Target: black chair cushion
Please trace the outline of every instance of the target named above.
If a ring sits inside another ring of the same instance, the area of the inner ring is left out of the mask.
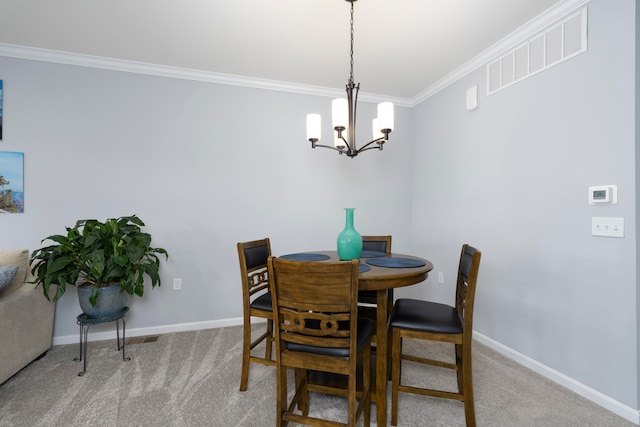
[[[363,241],[363,250],[373,251],[378,252],[386,252],[387,246],[387,242],[385,241]]]
[[[251,270],[252,269],[262,265],[266,265],[269,254],[269,248],[266,244],[261,246],[258,246],[244,249],[245,260],[247,269]]]
[[[272,297],[270,292],[266,292],[254,300],[250,305],[251,308],[272,312],[273,311],[272,304]]]
[[[349,356],[349,348],[340,348],[322,347],[293,343],[287,343],[287,350],[299,352],[304,352],[323,355],[332,356],[345,357]],[[357,348],[359,352],[372,336],[375,329],[375,323],[367,318],[358,318],[357,327],[357,339],[358,337]]]
[[[418,331],[451,334],[458,334],[463,332],[463,323],[456,309],[448,305],[433,302],[411,299],[398,299],[393,308],[390,319],[390,327],[395,327],[403,329]]]

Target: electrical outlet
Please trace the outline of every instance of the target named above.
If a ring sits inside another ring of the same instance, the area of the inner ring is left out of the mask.
[[[443,272],[439,272],[438,275],[438,283],[443,284],[444,284],[444,276]]]
[[[173,290],[180,290],[182,289],[182,285],[181,278],[174,278],[173,281]]]

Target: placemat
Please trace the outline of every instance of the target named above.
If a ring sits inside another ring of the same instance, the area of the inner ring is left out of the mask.
[[[322,261],[330,259],[330,255],[315,253],[296,253],[290,254],[280,256],[280,258],[289,260],[306,261]]]
[[[381,267],[394,268],[405,268],[420,267],[425,265],[425,262],[417,259],[407,258],[403,258],[386,257],[382,258],[373,258],[366,261],[367,264],[373,265]]]
[[[363,250],[361,256],[361,258],[368,258],[383,257],[387,254],[384,252],[367,250]]]
[[[363,273],[370,270],[371,268],[371,267],[365,264],[360,264],[359,267],[359,273]]]

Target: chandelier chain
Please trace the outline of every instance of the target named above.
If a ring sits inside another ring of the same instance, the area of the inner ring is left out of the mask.
[[[354,62],[353,58],[354,52],[354,3],[355,2],[351,1],[350,24],[350,80],[349,78],[350,83],[354,83],[354,77],[353,72]]]

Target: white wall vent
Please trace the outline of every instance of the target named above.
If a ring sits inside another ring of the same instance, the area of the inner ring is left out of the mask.
[[[586,51],[587,47],[587,7],[564,18],[559,22],[541,32],[487,64],[487,95],[493,94],[513,84]]]

